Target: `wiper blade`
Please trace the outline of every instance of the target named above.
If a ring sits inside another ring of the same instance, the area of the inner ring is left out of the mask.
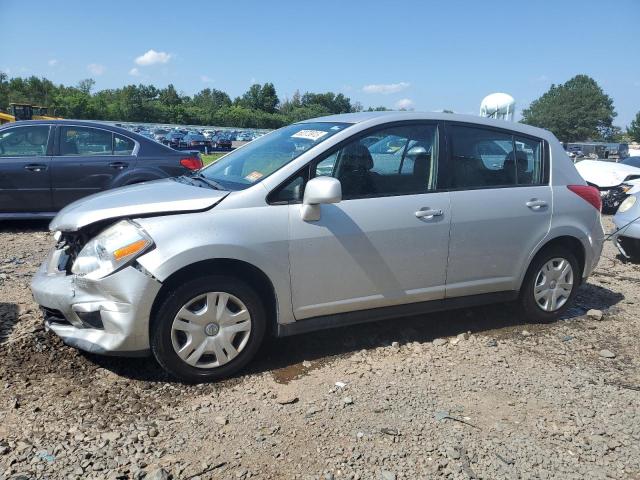
[[[224,188],[218,183],[206,177],[200,172],[198,171],[193,174],[191,178],[200,180],[205,183],[209,185],[211,187],[218,190],[224,190]]]

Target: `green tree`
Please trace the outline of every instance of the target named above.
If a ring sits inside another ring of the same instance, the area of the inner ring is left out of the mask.
[[[8,77],[6,73],[0,71],[0,109],[5,109],[8,107],[9,99],[9,86]]]
[[[640,110],[636,115],[635,119],[631,123],[627,130],[627,135],[633,140],[631,141],[640,142]]]
[[[166,88],[159,91],[159,99],[162,104],[169,106],[174,106],[178,105],[182,102],[182,98],[180,96],[177,92],[173,84],[169,84]]]
[[[297,90],[291,98],[280,103],[274,84],[270,83],[252,85],[246,93],[232,102],[228,94],[217,89],[205,89],[190,97],[179,93],[172,84],[161,90],[152,85],[127,85],[120,88],[94,91],[95,83],[92,79],[81,80],[76,86],[57,85],[47,79],[33,76],[26,78],[10,78],[0,71],[0,108],[6,109],[9,102],[24,102],[47,106],[58,115],[68,118],[161,123],[182,123],[236,127],[277,128],[295,121],[337,113],[362,110],[361,104],[351,104],[350,98],[332,92],[318,93],[306,92],[303,96]]]
[[[345,97],[342,93],[336,94],[332,92],[320,93],[314,93],[306,92],[301,99],[302,106],[320,105],[326,109],[330,114],[348,113],[352,111],[352,106],[349,98]]]
[[[274,85],[271,83],[265,83],[264,85],[256,84],[251,85],[248,91],[243,94],[243,96],[236,99],[235,104],[250,109],[262,111],[269,113],[275,113],[278,105],[279,101]]]
[[[601,140],[610,133],[613,119],[616,115],[612,100],[593,79],[585,75],[577,75],[562,85],[552,85],[549,90],[523,111],[522,123],[545,128],[551,131],[561,140],[566,142],[588,140]]]
[[[275,113],[279,102],[275,87],[272,83],[265,83],[262,87],[260,97],[260,103],[257,109],[270,113]]]
[[[95,80],[89,78],[87,79],[81,80],[78,84],[77,88],[83,93],[87,94],[87,95],[91,93],[91,91],[95,85]]]

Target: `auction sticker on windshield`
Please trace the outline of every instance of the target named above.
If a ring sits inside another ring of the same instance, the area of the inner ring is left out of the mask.
[[[257,171],[254,171],[252,172],[246,176],[244,178],[249,181],[254,182],[261,178],[263,175],[262,173]]]
[[[301,130],[290,136],[292,138],[296,138],[307,139],[315,142],[319,139],[328,134],[328,131],[316,130]]]

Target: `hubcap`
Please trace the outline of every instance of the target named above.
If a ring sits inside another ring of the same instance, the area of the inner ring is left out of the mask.
[[[225,364],[234,359],[247,345],[251,330],[251,317],[247,308],[237,297],[225,292],[210,292],[198,296],[186,303],[177,313],[172,323],[171,338],[174,350],[185,363],[198,368],[214,368]]]
[[[548,312],[552,312],[561,308],[568,300],[574,286],[573,271],[570,263],[565,258],[554,258],[545,263],[537,274],[534,287],[534,297],[536,302],[541,309]]]

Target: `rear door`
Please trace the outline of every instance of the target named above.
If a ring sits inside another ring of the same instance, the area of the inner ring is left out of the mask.
[[[57,154],[52,158],[51,171],[51,177],[54,209],[59,209],[80,198],[110,188],[118,177],[134,167],[136,159],[135,152],[136,144],[133,140],[105,129],[82,126],[65,125],[58,128],[58,135]]]
[[[48,125],[30,125],[8,128],[0,131],[0,213],[24,213],[28,212],[39,213],[53,211],[51,194],[50,173],[51,152],[50,135],[52,128]]]
[[[451,234],[446,293],[447,297],[452,297],[513,290],[519,288],[518,281],[531,253],[546,236],[550,227],[552,208],[552,192],[549,183],[548,157],[543,140],[515,134],[506,131],[471,125],[447,124],[448,163],[447,168],[451,194]]]

